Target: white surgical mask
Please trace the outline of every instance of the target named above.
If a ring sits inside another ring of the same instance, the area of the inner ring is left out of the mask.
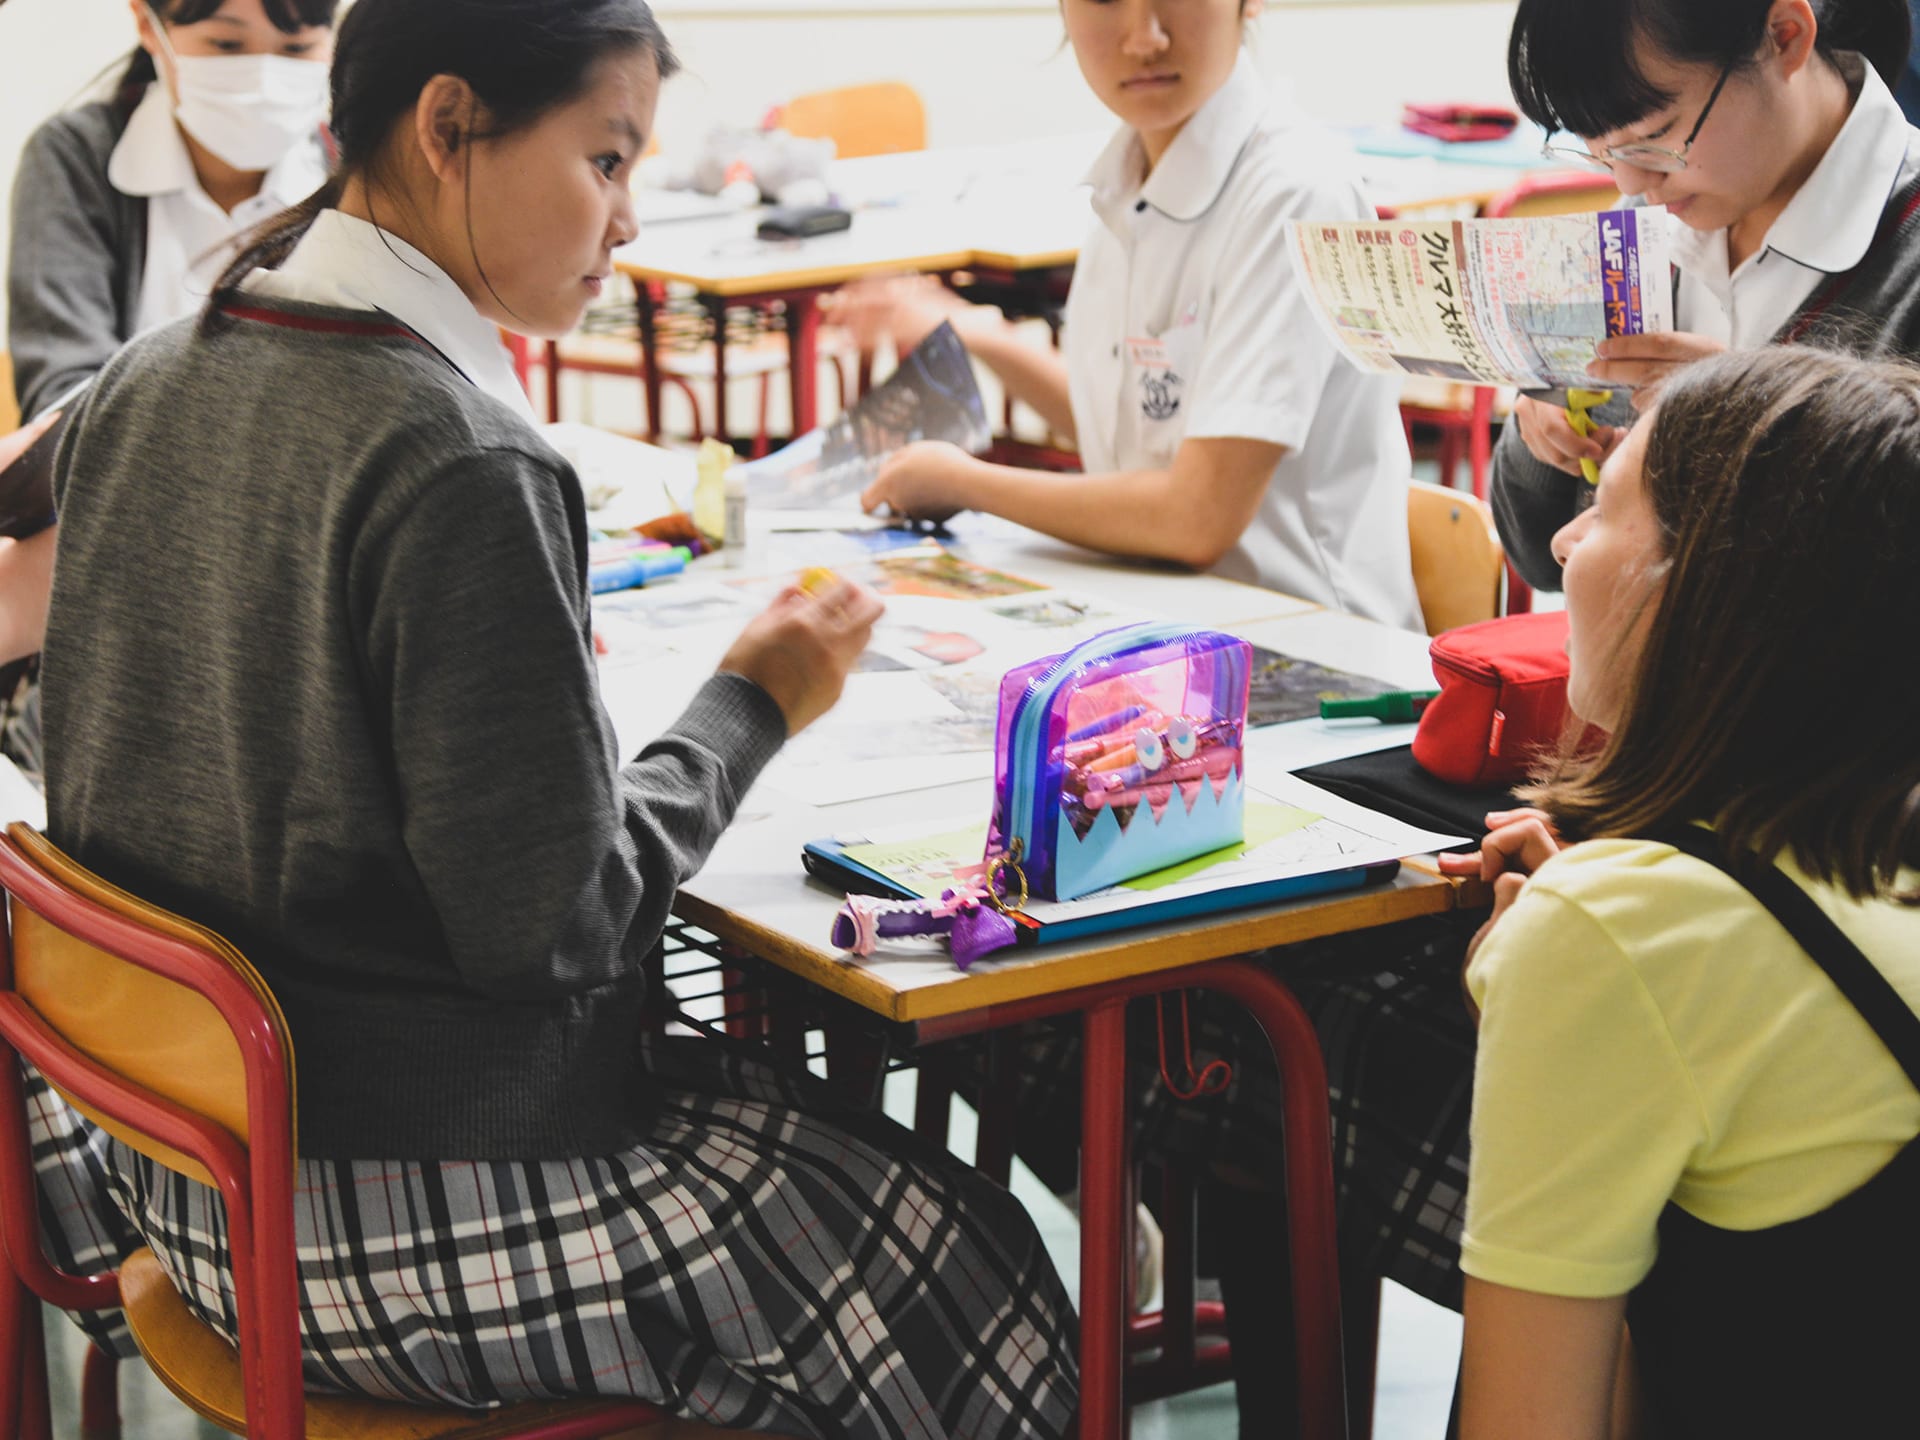
[[[329,96],[328,67],[323,63],[274,55],[180,56],[174,52],[157,15],[153,15],[153,26],[172,62],[176,87],[175,115],[182,127],[215,156],[242,171],[267,171],[297,144],[315,136],[326,115]]]

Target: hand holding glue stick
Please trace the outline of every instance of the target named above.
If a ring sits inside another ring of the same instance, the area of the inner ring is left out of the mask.
[[[737,674],[759,685],[780,706],[790,738],[831,709],[840,697],[846,678],[868,644],[875,623],[885,611],[883,603],[871,590],[818,568],[782,592],[762,614],[747,625],[719,665],[720,672]]]

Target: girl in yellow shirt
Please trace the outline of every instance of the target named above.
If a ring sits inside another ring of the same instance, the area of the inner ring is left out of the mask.
[[[1648,1430],[1684,1435],[1884,1434],[1913,1424],[1900,1381],[1920,1339],[1920,1239],[1912,1222],[1920,1189],[1920,904],[1914,904],[1920,837],[1920,670],[1889,645],[1887,618],[1920,614],[1920,370],[1789,349],[1737,353],[1679,373],[1606,464],[1595,504],[1554,538],[1566,575],[1572,708],[1611,734],[1598,757],[1565,763],[1472,857],[1497,890],[1495,913],[1471,950],[1467,986],[1482,1011],[1463,1268],[1467,1277],[1463,1433],[1468,1437],[1594,1437]]]

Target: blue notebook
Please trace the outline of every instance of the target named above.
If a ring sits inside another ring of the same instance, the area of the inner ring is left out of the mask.
[[[1016,917],[1020,947],[1057,943],[1203,915],[1262,906],[1312,896],[1349,891],[1392,880],[1400,868],[1397,859],[1380,863],[1267,880],[1191,894],[1156,897],[1153,891],[1142,892],[1137,904],[1041,920],[1025,914]],[[835,891],[896,899],[913,899],[913,891],[848,855],[846,846],[831,838],[812,841],[803,848],[802,863],[809,874]],[[1049,909],[1073,910],[1073,901]]]

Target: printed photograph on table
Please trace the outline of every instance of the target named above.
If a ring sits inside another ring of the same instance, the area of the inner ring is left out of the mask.
[[[1069,629],[1117,619],[1117,612],[1104,602],[1085,596],[1056,591],[1036,594],[1030,597],[1010,598],[989,602],[987,607],[994,615],[1018,623],[1044,629]]]
[[[986,600],[1043,590],[1045,586],[941,552],[930,554],[919,553],[885,557],[876,562],[869,583],[882,596],[910,596],[963,600]]]
[[[1256,646],[1252,653],[1251,683],[1247,723],[1256,728],[1319,716],[1321,701],[1363,698],[1387,693],[1396,688],[1382,681],[1337,670]]]

